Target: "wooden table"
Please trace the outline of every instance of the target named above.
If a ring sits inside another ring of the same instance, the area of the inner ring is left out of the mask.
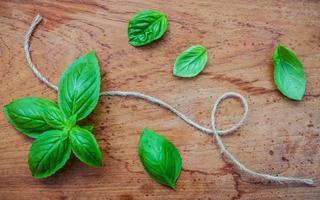
[[[320,91],[320,1],[241,1],[237,0],[221,1],[154,1],[50,1],[0,1],[0,107],[17,98],[28,96],[46,97],[56,99],[56,93],[38,80],[27,67],[22,46],[24,34],[37,12],[45,18],[37,29],[31,42],[31,52],[34,62],[50,81],[57,83],[60,75],[69,63],[90,50],[96,50],[101,63],[102,79],[102,90],[119,90],[138,91],[164,100],[205,126],[210,127],[210,107],[218,96],[228,91],[236,91],[247,97],[250,105],[250,113],[244,126],[233,134],[222,138],[225,145],[242,163],[259,172],[289,176],[315,178],[316,187],[300,187],[254,184],[243,181],[241,175],[224,162],[211,136],[205,135],[189,126],[170,112],[157,106],[136,99],[115,97],[102,97],[95,111],[84,123],[95,125],[94,133],[102,149],[104,158],[103,167],[98,169],[89,167],[72,158],[64,168],[55,175],[45,180],[32,179],[27,163],[28,153],[32,140],[18,133],[8,122],[3,113],[0,114],[1,139],[0,144],[0,199],[123,199],[216,199],[320,199]],[[183,169],[175,191],[154,182],[144,171],[138,157],[137,148],[140,133],[143,127],[148,127],[162,134],[173,142],[179,150],[183,159]],[[290,101],[279,93],[274,84],[272,58],[274,48],[279,42],[295,50],[304,65],[307,78],[307,87],[304,99],[299,102]],[[157,9],[167,14],[169,21],[169,30],[161,40],[145,47],[135,48],[127,43],[127,23],[130,17],[141,9]],[[201,44],[208,48],[209,60],[205,69],[198,77],[191,79],[180,79],[172,76],[172,66],[178,54],[193,44]],[[219,113],[218,127],[222,128],[230,126],[238,121],[243,110],[237,100],[228,100],[223,103]]]

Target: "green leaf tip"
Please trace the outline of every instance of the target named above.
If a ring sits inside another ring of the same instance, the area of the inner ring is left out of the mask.
[[[306,79],[302,63],[301,63],[296,54],[292,50],[288,48],[283,45],[279,44],[275,49],[273,57],[274,71],[274,81],[277,87],[282,94],[290,99],[295,100],[302,100],[305,92],[306,86]]]
[[[92,50],[88,52],[84,55],[81,57],[88,56],[93,56],[97,58],[96,51]]]
[[[160,135],[148,128],[144,128],[140,137],[139,144],[139,156],[140,160],[148,174],[156,181],[173,189],[176,190],[176,182],[181,172],[182,164],[182,160],[178,150],[173,144],[164,137]]]

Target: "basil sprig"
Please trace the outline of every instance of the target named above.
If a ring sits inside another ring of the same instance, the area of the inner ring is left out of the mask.
[[[68,160],[72,151],[79,160],[91,166],[98,167],[102,165],[102,155],[100,149],[92,132],[93,126],[87,126],[79,127],[76,122],[83,119],[89,115],[96,106],[99,98],[100,86],[100,70],[98,61],[94,52],[90,52],[74,61],[66,70],[60,79],[58,94],[58,105],[53,101],[47,99],[34,97],[28,97],[15,100],[4,106],[4,112],[12,125],[20,132],[32,138],[36,139],[32,144],[29,153],[29,167],[32,173],[35,178],[45,178],[52,175],[64,166]]]
[[[168,24],[167,19],[167,17],[162,13],[158,11],[150,10],[144,10],[139,12],[130,19],[128,25],[128,33],[129,43],[133,46],[142,46],[150,43],[161,38],[163,36],[167,29]]]
[[[158,182],[174,189],[176,189],[176,182],[180,174],[182,165],[182,160],[180,155],[176,147],[172,143],[162,136],[156,133],[149,129],[145,128],[142,133],[139,143],[139,156],[142,163],[145,169],[152,178]]]
[[[296,100],[301,100],[304,96],[306,85],[306,79],[302,63],[300,61],[296,55],[292,50],[281,45],[278,45],[275,50],[273,57],[274,69],[274,80],[276,85],[281,93],[291,99]]]
[[[200,45],[194,45],[186,50],[178,56],[175,62],[173,70],[173,74],[176,76],[181,77],[186,77],[184,78],[190,77],[194,77],[198,75],[204,68],[207,62],[207,57],[208,59],[207,53],[207,49],[204,47]]]

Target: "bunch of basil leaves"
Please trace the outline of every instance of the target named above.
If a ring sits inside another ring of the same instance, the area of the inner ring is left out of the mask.
[[[90,52],[72,63],[63,74],[59,82],[58,99],[58,105],[53,101],[48,99],[35,97],[28,97],[15,100],[4,106],[4,112],[11,123],[16,129],[27,136],[36,139],[32,144],[29,153],[28,164],[33,176],[37,178],[45,178],[52,175],[66,164],[72,152],[79,160],[88,165],[96,167],[102,166],[102,154],[93,133],[92,135],[93,126],[78,126],[76,122],[82,120],[88,116],[96,106],[99,98],[100,86],[100,69],[98,61],[94,52]]]

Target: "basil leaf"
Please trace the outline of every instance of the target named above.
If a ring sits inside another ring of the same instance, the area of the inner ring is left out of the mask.
[[[89,131],[90,132],[92,132],[94,128],[92,125],[84,125],[86,126],[81,126],[82,129],[85,129]]]
[[[100,77],[99,64],[94,51],[89,53],[83,56],[77,60],[72,63],[66,70],[63,74],[61,78],[59,83],[58,98],[58,104],[65,116],[69,117],[73,115],[77,115],[77,120],[85,119],[84,118],[89,115],[96,106],[99,98],[100,84]]]
[[[29,167],[32,173],[32,176],[36,178],[45,178],[52,175],[61,168],[65,165],[69,158],[71,153],[71,149],[68,140],[68,134],[60,130],[51,130],[42,134],[38,139],[33,142],[29,152],[29,157],[28,164],[29,162]]]
[[[62,129],[64,126],[66,122],[66,121],[63,114],[59,108],[55,106],[56,107],[51,107],[51,109],[44,109],[45,114],[43,116],[44,120],[52,127],[56,129]]]
[[[157,134],[149,129],[145,128],[142,133],[139,143],[139,156],[142,163],[145,169],[151,177],[160,183],[168,186],[176,190],[176,182],[179,176],[181,171],[182,163],[181,157],[178,151],[174,145],[169,141],[162,136]]]
[[[207,62],[207,52],[206,48],[200,45],[194,45],[186,50],[181,54],[177,57],[177,58],[174,65],[173,72],[174,75],[180,77],[193,77],[198,75],[204,68]]]
[[[8,104],[4,106],[4,112],[6,116],[9,120],[12,125],[20,132],[28,136],[33,138],[37,138],[42,132],[55,128],[61,128],[63,125],[63,118],[56,105],[53,101],[42,98],[30,97],[25,98],[17,99]]]
[[[76,126],[77,118],[77,116],[75,115],[73,115],[69,117],[66,121],[66,122],[65,128],[66,132],[70,132],[68,131],[75,126]]]
[[[102,166],[102,155],[99,147],[95,138],[93,134],[91,134],[88,130],[78,127],[74,127],[70,132],[70,142],[72,149],[73,152],[80,161],[91,166],[98,167]]]
[[[304,71],[302,63],[299,60],[294,52],[288,48],[281,45],[278,45],[275,50],[273,57],[274,69],[274,80],[276,85],[282,94],[293,100],[300,100],[303,98],[306,86],[306,80]]]
[[[167,29],[168,24],[167,19],[167,17],[162,13],[158,11],[150,10],[144,10],[139,12],[130,19],[128,25],[128,31],[129,43],[133,46],[142,46],[150,43],[161,38],[163,36]]]

